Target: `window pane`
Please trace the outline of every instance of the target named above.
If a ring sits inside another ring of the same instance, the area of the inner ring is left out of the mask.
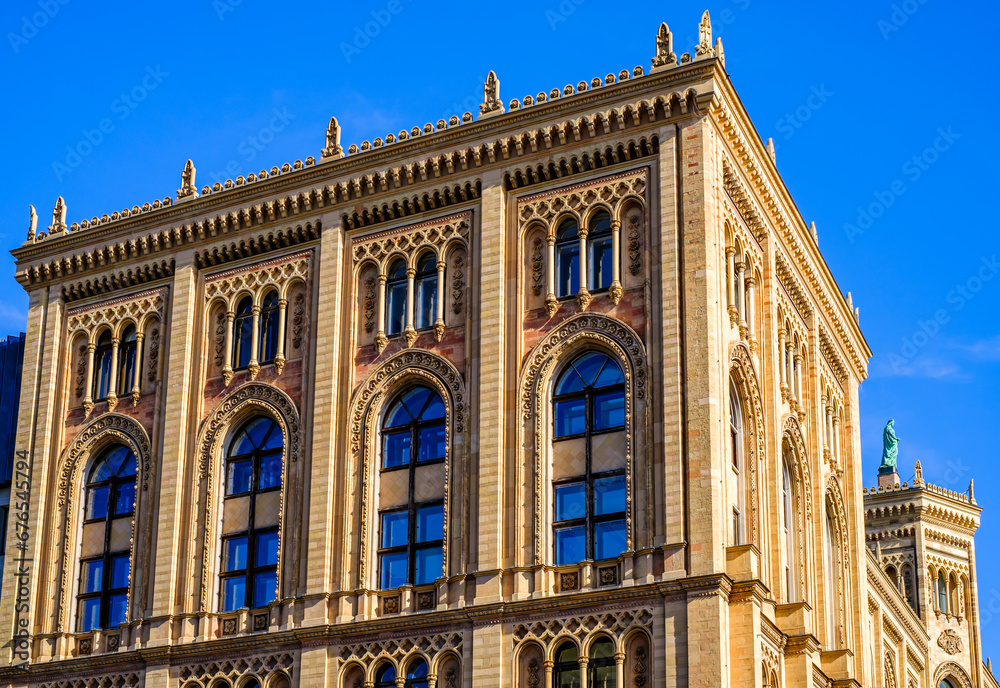
[[[259,490],[267,489],[281,486],[282,474],[282,457],[279,453],[275,455],[261,458],[261,463],[259,485]]]
[[[555,395],[560,395],[575,392],[582,391],[586,385],[574,368],[571,365],[563,374],[558,383],[555,390]]]
[[[283,433],[276,423],[272,423],[272,429],[260,447],[263,450],[277,449],[283,447]]]
[[[110,605],[108,623],[108,628],[113,628],[127,621],[127,594],[117,594],[110,596]]]
[[[245,569],[247,562],[247,537],[230,538],[224,541],[223,572],[231,572]]]
[[[276,354],[277,342],[277,310],[271,310],[262,315],[261,324],[261,332],[259,336],[259,344],[260,348],[259,357],[261,363],[273,361]]]
[[[228,469],[227,488],[227,494],[229,495],[245,493],[251,491],[252,465],[252,461],[248,459],[239,461],[230,461],[227,465]]]
[[[586,491],[585,484],[581,482],[558,486],[555,490],[555,521],[561,521],[586,517]]]
[[[81,581],[81,593],[89,593],[98,592],[102,589],[103,573],[103,560],[85,562],[82,564]]]
[[[101,482],[109,479],[114,473],[110,468],[106,460],[102,460],[95,468],[90,478],[90,482]]]
[[[557,257],[557,296],[561,297],[576,294],[579,290],[579,248],[578,244],[558,246]]]
[[[223,599],[222,612],[235,611],[245,605],[245,599],[246,579],[242,576],[227,578],[222,580],[223,591]]]
[[[380,557],[380,589],[386,589],[396,588],[407,583],[407,556],[405,552],[399,552],[397,553],[385,554]]]
[[[443,551],[441,547],[432,547],[434,548],[420,549],[416,551],[416,562],[415,585],[419,585],[431,583],[438,578],[442,576],[443,560]]]
[[[407,673],[407,678],[411,678],[415,679],[426,678],[428,675],[428,668],[426,662],[421,659],[417,659],[412,662],[409,667]]]
[[[114,449],[105,456],[105,460],[108,471],[101,480],[107,479],[110,475],[117,474],[120,470],[126,459],[130,453],[125,447],[119,446]]]
[[[81,632],[87,632],[100,627],[100,598],[92,598],[80,601],[79,611]]]
[[[616,669],[613,664],[610,666],[603,666],[594,668],[591,680],[591,685],[595,688],[614,688],[617,686]]]
[[[255,558],[255,566],[259,567],[264,566],[277,565],[278,561],[279,537],[278,532],[268,532],[257,535]]]
[[[398,401],[392,408],[386,417],[383,427],[387,428],[391,428],[408,424],[412,420],[402,401]]]
[[[561,663],[568,662],[577,662],[579,655],[577,646],[571,642],[566,642],[558,649],[557,654],[556,661]]]
[[[408,511],[397,511],[388,513],[382,514],[382,528],[381,547],[384,548],[407,545],[408,541]]]
[[[118,374],[119,396],[125,396],[131,393],[134,383],[135,361],[135,348],[133,344],[124,348],[120,353],[120,362]]]
[[[416,284],[416,298],[415,325],[416,329],[423,329],[432,327],[436,319],[437,276],[421,278]]]
[[[110,589],[128,588],[130,568],[130,559],[129,555],[122,555],[113,558],[111,565],[111,576]]]
[[[421,415],[421,420],[428,421],[445,417],[445,407],[440,397],[435,394],[430,400]]]
[[[582,525],[568,528],[556,528],[555,533],[555,551],[556,565],[568,564],[583,561],[586,557],[586,527]]]
[[[408,429],[407,431],[398,433],[384,435],[383,466],[387,468],[409,464],[411,451],[411,434]]]
[[[626,511],[626,481],[625,476],[617,476],[595,480],[594,489],[595,515],[606,515]]]
[[[135,495],[135,483],[131,481],[118,484],[118,490],[115,507],[115,514],[119,515],[132,513],[134,507]]]
[[[604,354],[594,352],[585,354],[576,360],[572,364],[586,384],[592,386],[608,359]]]
[[[582,434],[585,430],[585,399],[573,399],[555,402],[555,437],[560,437],[577,434]]]
[[[573,669],[571,670],[561,670],[559,673],[557,688],[577,688],[581,685],[580,680],[580,673],[579,669]]]
[[[405,318],[406,300],[407,286],[406,282],[389,285],[387,292],[387,314],[386,333],[392,335],[401,333],[403,329]]]
[[[109,390],[111,363],[111,350],[106,350],[100,353],[98,363],[98,378],[96,399],[102,399],[106,398]]]
[[[597,641],[591,646],[590,653],[590,659],[598,659],[613,658],[614,652],[614,644],[609,640],[605,638]]]
[[[253,579],[254,584],[253,601],[253,607],[257,608],[265,606],[276,599],[276,593],[277,573],[273,571],[254,574]]]
[[[596,239],[589,244],[590,253],[588,264],[588,285],[590,289],[600,289],[609,287],[612,280],[612,256],[611,237],[607,236]]]
[[[418,437],[419,443],[418,462],[426,461],[445,458],[446,434],[444,425],[436,425],[438,426],[420,428]]]
[[[237,342],[237,355],[235,363],[235,368],[244,368],[248,366],[251,356],[252,330],[252,317],[244,317],[238,318],[234,328]]]
[[[443,518],[443,504],[424,507],[417,510],[417,525],[416,542],[419,543],[443,539],[444,523]]]
[[[432,394],[430,390],[424,387],[416,387],[405,393],[402,398],[402,402],[406,406],[409,413],[413,418],[419,418],[424,408]]]
[[[595,560],[614,558],[621,554],[625,549],[625,520],[615,521],[595,524]]]
[[[596,389],[618,384],[624,383],[624,377],[618,364],[610,359],[608,359],[602,371],[593,385]]]
[[[96,488],[90,488],[88,492],[88,500],[87,519],[100,518],[106,518],[108,509],[109,487],[107,486]]]
[[[623,391],[594,395],[594,424],[595,430],[599,430],[624,426],[625,422],[625,399]]]

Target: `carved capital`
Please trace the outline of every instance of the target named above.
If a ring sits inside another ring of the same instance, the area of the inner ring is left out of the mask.
[[[435,338],[437,342],[441,341],[445,332],[445,324],[442,319],[438,319],[433,326]]]
[[[407,347],[411,347],[417,338],[417,334],[415,330],[411,328],[406,328],[403,333],[403,337]]]
[[[252,381],[255,380],[259,373],[260,369],[259,363],[255,360],[251,360],[249,364],[248,369],[250,373],[250,378]]]
[[[592,295],[585,289],[581,289],[576,296],[576,298],[580,311],[586,311],[593,299]]]
[[[83,403],[83,407],[85,414],[85,416],[89,416],[92,411],[94,407],[94,403],[89,396],[84,399]]]
[[[114,411],[118,403],[118,399],[116,394],[112,391],[107,394],[106,399],[109,411]]]
[[[554,294],[550,293],[551,294],[547,294],[545,302],[545,309],[547,314],[549,318],[553,317],[557,311],[559,306],[558,301]]]
[[[274,360],[274,364],[278,375],[282,374],[286,361],[286,360],[283,354],[277,354]]]
[[[618,280],[614,280],[610,286],[609,291],[610,297],[613,303],[616,305],[620,302],[623,297],[624,293],[622,286]]]
[[[383,331],[379,331],[375,338],[375,345],[378,352],[380,354],[384,351],[387,345],[388,341],[387,337]]]
[[[222,370],[222,377],[225,385],[228,386],[233,378],[233,369],[228,365]]]
[[[140,390],[137,388],[133,388],[131,395],[132,403],[133,407],[137,406],[138,402],[140,398]]]

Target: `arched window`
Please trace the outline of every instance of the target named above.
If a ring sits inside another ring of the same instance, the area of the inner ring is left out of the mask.
[[[558,298],[575,295],[579,290],[580,283],[579,256],[579,240],[577,224],[571,220],[566,220],[560,226],[557,232],[555,248],[556,273],[556,294]]]
[[[827,614],[827,622],[828,644],[831,649],[837,648],[838,644],[837,633],[839,613],[839,593],[837,589],[838,574],[837,569],[839,559],[835,525],[828,505],[828,512],[826,517],[824,545],[825,565],[826,572],[825,579]]]
[[[408,282],[405,262],[401,259],[394,262],[388,271],[386,286],[386,316],[385,331],[388,336],[396,335],[402,333],[406,322],[406,305]]]
[[[743,430],[743,417],[740,399],[735,386],[730,384],[729,406],[730,456],[732,469],[729,473],[729,485],[731,510],[730,541],[731,545],[742,545],[745,541],[744,507],[745,493],[744,447],[745,441]]]
[[[894,566],[891,565],[887,567],[885,572],[890,580],[897,589],[899,588],[899,579],[897,571]]]
[[[278,292],[273,290],[266,294],[263,300],[259,317],[258,352],[258,361],[261,365],[273,362],[278,350]]]
[[[613,642],[607,638],[601,638],[592,644],[589,655],[588,675],[588,685],[592,688],[618,688],[617,682],[616,663],[614,657],[615,651]]]
[[[275,600],[277,593],[277,568],[279,556],[279,521],[283,466],[283,435],[279,426],[271,418],[257,417],[245,424],[231,443],[226,463],[225,498],[223,520],[221,585],[221,611],[226,612],[244,608],[261,608]]]
[[[428,664],[421,658],[417,658],[412,661],[407,670],[406,677],[405,688],[428,688]]]
[[[587,238],[587,250],[588,290],[596,291],[610,288],[613,277],[613,260],[611,223],[610,216],[605,212],[600,212],[591,219]]]
[[[415,280],[415,329],[420,330],[431,328],[435,323],[437,308],[437,295],[438,285],[435,254],[427,252],[418,262]]]
[[[557,650],[555,656],[555,663],[553,668],[554,688],[573,688],[581,685],[581,680],[579,664],[579,652],[577,647],[572,641],[565,641]]]
[[[234,370],[246,368],[251,360],[252,348],[253,317],[252,312],[253,303],[251,296],[246,296],[239,303],[235,312],[233,328],[232,366]]]
[[[795,511],[792,477],[787,455],[784,455],[782,465],[782,500],[783,512],[782,516],[784,553],[785,557],[785,570],[786,602],[796,601],[796,571],[795,562],[796,556],[795,537],[796,531],[794,521]]]
[[[947,679],[943,679],[939,684],[939,688],[954,688],[954,686],[951,681]]]
[[[85,490],[78,602],[79,631],[86,632],[94,629],[115,627],[127,621],[127,603],[130,574],[130,554],[133,524],[137,464],[135,455],[125,446],[117,445],[104,452],[91,468]]]
[[[94,361],[96,375],[94,375],[92,396],[94,401],[99,401],[105,399],[110,391],[110,382],[113,363],[112,358],[112,336],[110,330],[105,330],[99,338],[95,352]]]
[[[255,678],[251,678],[251,679],[242,684],[239,688],[261,688],[260,682]]]
[[[382,459],[380,495],[379,585],[381,589],[392,589],[406,584],[419,585],[431,583],[442,575],[443,565],[444,513],[442,473],[435,464],[441,464],[446,458],[445,407],[439,395],[427,387],[419,386],[408,389],[395,400],[384,417],[382,428]]]
[[[374,688],[396,688],[396,671],[394,666],[390,663],[386,662],[376,672]]]
[[[554,507],[553,532],[555,563],[559,565],[588,560],[602,560],[616,557],[624,551],[626,543],[626,481],[624,461],[625,399],[625,380],[620,366],[605,354],[592,351],[579,356],[566,367],[556,383],[553,398],[553,475]]]
[[[943,570],[939,570],[938,575],[937,591],[938,593],[938,610],[945,613],[949,611],[948,606],[948,598],[947,585]]]
[[[119,346],[118,357],[118,370],[117,374],[118,386],[117,394],[120,398],[131,394],[136,378],[136,362],[137,346],[136,327],[130,324],[123,332]]]

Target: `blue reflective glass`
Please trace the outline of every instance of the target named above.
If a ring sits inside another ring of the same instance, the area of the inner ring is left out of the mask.
[[[81,593],[87,593],[100,592],[103,582],[103,560],[94,561],[84,562],[82,566]]]
[[[445,407],[440,397],[434,394],[421,415],[421,420],[428,421],[445,417]]]
[[[245,316],[241,318],[237,318],[235,329],[235,334],[237,342],[237,355],[234,363],[234,367],[238,368],[246,368],[249,364],[251,356],[252,330],[252,317]]]
[[[444,425],[421,428],[419,434],[419,444],[418,461],[420,462],[445,458],[446,434]]]
[[[443,551],[441,547],[435,547],[424,549],[418,549],[415,554],[416,560],[415,585],[421,585],[431,583],[438,578],[442,576],[443,560]]]
[[[101,460],[95,467],[90,479],[90,482],[99,482],[107,480],[115,473],[109,468],[107,461]]]
[[[245,493],[251,491],[252,467],[252,460],[247,459],[240,461],[228,461],[227,494],[229,495]]]
[[[424,507],[417,510],[416,516],[417,522],[416,542],[420,543],[442,539],[444,526],[444,509],[442,504]]]
[[[411,434],[408,429],[404,431],[392,434],[385,434],[383,437],[383,467],[387,468],[409,464],[411,453]]]
[[[415,328],[419,330],[432,327],[436,319],[437,281],[436,275],[427,277],[418,280],[415,286],[416,296],[415,321]]]
[[[579,244],[572,244],[558,247],[556,258],[557,262],[557,283],[556,288],[558,297],[569,296],[575,294],[579,291]]]
[[[80,619],[80,631],[87,632],[96,629],[100,627],[100,598],[91,598],[80,601],[79,613]]]
[[[245,569],[247,564],[247,547],[248,541],[246,536],[230,538],[224,541],[223,572],[231,572]]]
[[[419,658],[411,663],[407,672],[407,678],[426,678],[428,674],[428,668],[426,662]]]
[[[117,594],[110,596],[110,603],[108,623],[108,628],[114,628],[127,621],[127,594]]]
[[[413,418],[419,418],[423,409],[432,393],[429,389],[422,387],[418,387],[410,390],[403,395],[402,401]]]
[[[555,395],[560,395],[569,393],[582,391],[586,385],[583,380],[571,365],[564,372],[557,385],[555,391]]]
[[[604,365],[607,358],[603,353],[592,352],[583,355],[573,362],[573,366],[587,385],[592,386],[599,373]]]
[[[126,458],[129,454],[129,452],[124,446],[118,446],[106,455],[105,460],[108,468],[111,474],[118,474]]]
[[[382,524],[381,547],[384,548],[400,546],[405,546],[408,541],[408,512],[404,510],[382,514]]]
[[[568,564],[583,561],[586,557],[586,529],[584,525],[567,528],[556,528],[555,533],[555,553],[556,565]]]
[[[396,552],[398,553],[385,554],[380,557],[380,589],[392,589],[406,584],[407,580],[407,556],[405,552]]]
[[[106,486],[97,488],[90,488],[88,491],[88,498],[87,519],[106,518],[108,509],[109,491],[109,487]]]
[[[609,392],[611,393],[598,394],[594,395],[594,430],[601,430],[625,426],[625,398],[623,392]]]
[[[255,555],[255,566],[259,567],[273,565],[277,565],[278,561],[279,539],[278,532],[270,532],[257,534],[257,539]]]
[[[387,428],[391,428],[409,424],[412,420],[402,401],[398,401],[390,410],[386,417],[383,427]]]
[[[594,388],[601,388],[623,383],[624,379],[621,369],[618,364],[610,359],[608,359],[604,367],[594,383]]]
[[[254,447],[259,447],[273,424],[272,420],[265,418],[258,418],[250,423],[246,428],[244,432],[250,440]]]
[[[253,607],[258,608],[266,606],[276,599],[276,591],[277,575],[275,571],[255,573],[253,577]]]
[[[246,597],[245,593],[246,587],[246,579],[242,576],[223,579],[222,583],[223,591],[222,590],[223,597],[222,612],[234,611],[244,606]]]
[[[128,588],[130,568],[130,560],[129,555],[121,555],[113,558],[111,564],[111,576],[110,589]]]
[[[282,474],[282,456],[280,454],[261,458],[260,467],[259,489],[262,490],[281,486]]]
[[[613,262],[611,236],[596,239],[591,242],[589,248],[588,273],[588,288],[594,290],[608,288],[613,280],[612,269]]]
[[[586,517],[586,490],[585,483],[580,482],[555,487],[555,521],[561,521]]]
[[[616,476],[594,480],[594,515],[607,515],[626,511],[626,481],[625,476]]]
[[[119,515],[132,513],[134,507],[135,495],[135,483],[131,481],[118,484],[118,489],[114,514]]]
[[[402,332],[405,320],[407,286],[406,282],[390,284],[386,294],[387,304],[387,314],[386,333],[390,335],[398,334]]]
[[[595,559],[599,560],[617,557],[625,550],[626,538],[625,520],[620,520],[595,524],[594,530],[595,542]]]
[[[276,449],[283,446],[283,434],[278,426],[274,424],[270,433],[260,448],[265,450]]]
[[[584,433],[585,430],[586,414],[585,400],[581,398],[555,402],[555,438]]]
[[[376,681],[380,683],[386,682],[390,682],[394,685],[396,677],[396,672],[394,666],[388,663],[382,665],[376,675]]]

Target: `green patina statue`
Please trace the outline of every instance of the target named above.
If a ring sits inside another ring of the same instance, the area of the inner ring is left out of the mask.
[[[893,426],[895,420],[889,420],[886,425],[883,432],[883,447],[882,462],[879,468],[879,474],[895,473],[896,471],[899,438],[896,435]]]

